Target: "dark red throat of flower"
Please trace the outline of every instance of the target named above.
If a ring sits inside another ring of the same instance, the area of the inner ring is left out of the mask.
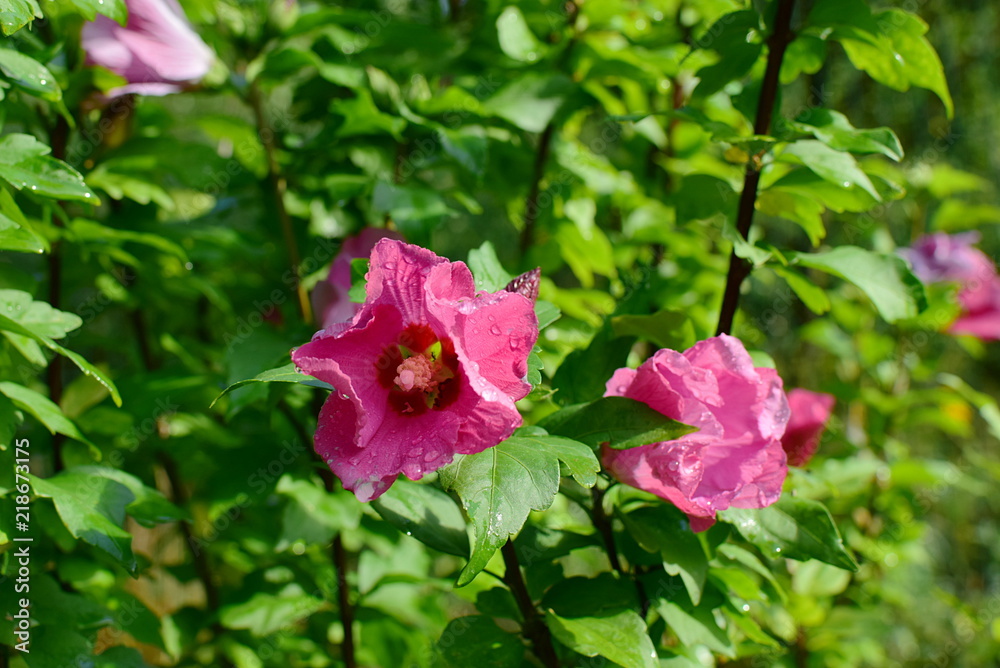
[[[423,324],[411,324],[400,333],[396,343],[386,347],[376,364],[380,384],[389,391],[389,405],[401,415],[420,415],[430,410],[438,410],[446,407],[456,400],[461,385],[458,358],[451,340],[444,337],[438,337],[430,327]]]

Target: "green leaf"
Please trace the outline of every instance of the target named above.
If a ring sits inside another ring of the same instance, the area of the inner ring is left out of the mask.
[[[543,329],[557,320],[561,317],[561,312],[559,308],[550,302],[542,300],[537,300],[534,305],[534,309],[538,323],[539,330]]]
[[[854,559],[847,550],[829,512],[823,504],[812,500],[784,495],[775,505],[761,509],[743,509],[731,508],[719,513],[720,518],[736,527],[740,534],[766,554],[804,561],[815,559],[847,570],[856,571],[858,567]]]
[[[808,254],[790,253],[793,264],[808,267],[829,273],[851,282],[866,294],[886,321],[891,322],[913,317],[926,308],[926,300],[922,283],[914,276],[904,260],[898,256],[878,253],[853,246],[841,246],[828,252]]]
[[[677,636],[683,646],[690,647],[697,645],[704,645],[713,651],[729,657],[735,656],[732,642],[724,630],[720,628],[714,617],[711,609],[703,608],[687,609],[674,602],[661,600],[656,605],[656,609],[670,628]]]
[[[459,617],[450,621],[437,642],[436,648],[445,665],[451,668],[507,668],[523,665],[524,646],[518,637],[502,630],[490,618],[480,615]]]
[[[567,437],[594,447],[606,444],[615,449],[623,450],[659,442],[674,440],[698,429],[675,421],[643,403],[626,397],[610,396],[587,403],[568,406],[544,418],[539,424],[550,433]]]
[[[535,62],[547,52],[547,46],[539,41],[528,25],[520,9],[515,6],[508,6],[501,12],[496,21],[497,34],[500,47],[503,52],[512,59],[522,62]]]
[[[78,13],[89,21],[93,21],[98,13],[110,18],[123,26],[126,24],[128,14],[125,0],[69,0],[76,6]]]
[[[115,385],[108,377],[78,354],[61,346],[48,337],[37,333],[0,313],[0,330],[3,330],[30,337],[48,348],[68,358],[85,374],[92,377],[108,389],[115,404],[120,407],[122,403],[121,397]]]
[[[296,383],[330,390],[334,389],[331,385],[298,371],[293,362],[283,366],[265,371],[252,378],[235,382],[229,386],[213,400],[210,408],[216,404],[222,397],[240,387],[253,383],[269,383],[273,382],[290,383]]]
[[[695,343],[693,325],[689,315],[679,311],[664,309],[650,315],[632,315],[628,314],[613,316],[610,321],[614,335],[621,337],[636,337],[650,342],[661,348],[669,348],[675,350],[686,349]]]
[[[775,265],[770,268],[786,282],[801,300],[814,314],[821,315],[829,311],[831,307],[831,303],[826,291],[812,283],[809,279],[792,269]]]
[[[861,154],[882,154],[898,162],[903,158],[903,150],[898,138],[890,128],[884,127],[872,129],[855,129],[845,115],[838,112],[822,108],[812,108],[797,117],[790,125],[796,129],[811,134],[831,148],[838,150]]]
[[[825,180],[845,188],[849,188],[856,184],[873,196],[879,202],[882,198],[868,177],[860,168],[854,158],[848,153],[836,150],[818,140],[799,140],[787,145],[779,157],[785,161],[789,157],[793,157]]]
[[[62,100],[62,90],[52,73],[42,64],[30,57],[20,53],[12,49],[0,48],[0,72],[18,88],[30,94],[52,102],[56,102]]]
[[[68,470],[46,479],[31,476],[31,487],[38,496],[52,498],[61,519],[73,536],[101,549],[116,559],[132,574],[136,574],[137,564],[131,548],[131,535],[122,528],[127,506],[135,500],[134,494],[124,485],[104,477],[94,476]]]
[[[15,314],[14,319],[38,334],[55,339],[62,339],[68,332],[78,329],[83,323],[82,319],[76,314],[58,310],[51,307],[46,301],[34,301],[29,293],[17,290],[0,290],[0,308],[5,308],[6,312]]]
[[[78,172],[66,163],[50,156],[48,147],[26,134],[11,134],[0,139],[0,176],[18,190],[27,188],[30,192],[47,197],[80,201],[96,205],[100,203],[98,199],[86,185]],[[0,48],[0,54],[8,52]]]
[[[316,612],[325,605],[325,600],[304,594],[277,595],[266,593],[257,593],[244,603],[225,606],[219,610],[219,621],[226,627],[232,629],[246,629],[260,638],[289,627],[304,618]]]
[[[690,529],[689,525],[681,513],[674,508],[663,505],[643,507],[621,516],[627,530],[644,550],[661,555],[665,571],[671,575],[680,576],[691,600],[696,606],[700,603],[708,572],[708,560],[701,542]]]
[[[353,494],[342,489],[332,493],[328,492],[315,482],[284,475],[278,482],[275,491],[289,499],[283,511],[281,534],[275,549],[281,551],[298,542],[310,545],[324,545],[329,543],[335,533],[346,528],[355,528],[360,520],[361,508]]]
[[[600,465],[590,448],[584,444],[565,438],[549,435],[539,427],[523,427],[502,443],[477,454],[457,456],[454,462],[439,473],[442,485],[458,494],[472,522],[476,535],[469,562],[460,575],[458,585],[468,584],[485,566],[496,550],[513,534],[520,530],[530,510],[545,510],[550,506],[558,490],[560,474],[559,461],[563,462],[580,485],[593,486]]]
[[[486,241],[478,248],[470,250],[468,256],[468,265],[474,276],[476,289],[491,292],[502,290],[514,277],[505,270],[498,257],[495,248],[491,242]]]
[[[31,230],[20,225],[0,212],[0,250],[31,253],[42,253],[48,250],[48,243],[44,238],[37,235]]]
[[[175,257],[184,262],[188,261],[187,254],[181,246],[161,235],[114,228],[90,220],[75,218],[69,223],[67,238],[77,242],[84,242],[114,245],[121,245],[125,243],[138,243],[155,249]]]
[[[780,80],[782,84],[790,84],[803,73],[814,74],[821,69],[826,59],[827,52],[825,40],[811,35],[801,33],[796,35],[794,40],[788,45],[781,63]]]
[[[498,92],[483,103],[484,110],[508,121],[526,131],[537,133],[542,132],[562,106],[574,88],[573,82],[563,74],[545,74],[529,72],[501,88]]]
[[[469,557],[469,541],[461,511],[450,496],[431,486],[400,479],[384,494],[371,502],[372,507],[384,519],[402,531],[430,547],[445,553],[463,557]]]
[[[36,0],[0,0],[0,27],[4,35],[10,35],[17,31],[35,18],[42,18],[43,15]]]
[[[889,9],[874,14],[879,26],[891,43],[893,52],[893,63],[900,68],[910,84],[927,89],[935,93],[944,104],[949,119],[954,116],[954,105],[945,79],[943,65],[932,45],[924,36],[928,30],[928,25],[924,20],[915,15],[900,9]]]
[[[369,258],[362,257],[353,259],[350,264],[351,284],[348,295],[351,302],[360,304],[364,303],[367,298],[367,274],[369,270],[370,260]]]
[[[0,382],[0,393],[8,397],[16,407],[32,415],[52,433],[58,433],[90,445],[92,443],[81,433],[73,422],[65,416],[59,406],[40,393],[23,386],[10,382]]]
[[[778,188],[772,187],[760,192],[755,203],[755,208],[764,214],[780,217],[798,223],[808,236],[812,245],[816,247],[826,235],[826,230],[822,217],[824,206],[810,196]]]
[[[636,611],[627,610],[606,616],[573,618],[559,616],[550,610],[546,612],[545,621],[555,638],[575,652],[591,657],[600,655],[625,668],[659,668],[656,649],[649,637],[645,623]]]
[[[103,466],[78,466],[71,470],[77,473],[106,478],[119,483],[127,488],[134,495],[134,500],[126,506],[126,512],[144,527],[151,527],[165,523],[189,519],[188,513],[166,499],[164,495],[158,491],[143,484],[139,478],[119,469]]]

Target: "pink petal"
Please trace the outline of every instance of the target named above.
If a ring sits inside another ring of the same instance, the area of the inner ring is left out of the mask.
[[[532,350],[538,335],[537,319],[531,303],[521,295],[505,292],[485,295],[458,304],[455,322],[453,339],[462,342],[462,347],[469,361],[478,367],[478,375],[497,388],[500,392],[517,400],[527,395],[532,388],[524,379],[527,373],[526,354]],[[438,311],[442,308],[440,301],[431,305],[431,310]]]
[[[831,395],[797,388],[790,391],[787,396],[791,415],[782,440],[782,446],[788,456],[789,466],[804,466],[811,458],[818,447],[820,438],[830,416],[836,399]]]

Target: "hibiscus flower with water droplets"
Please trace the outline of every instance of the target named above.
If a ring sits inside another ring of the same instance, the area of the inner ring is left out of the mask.
[[[455,455],[478,453],[505,440],[523,421],[514,404],[532,389],[526,381],[527,360],[539,333],[532,302],[522,294],[476,292],[471,272],[463,262],[450,262],[427,250],[392,239],[382,239],[372,251],[364,305],[352,321],[317,332],[312,341],[293,351],[292,358],[299,369],[335,387],[322,409],[315,436],[316,449],[340,480],[364,502],[384,494],[401,472],[413,481],[451,462]]]

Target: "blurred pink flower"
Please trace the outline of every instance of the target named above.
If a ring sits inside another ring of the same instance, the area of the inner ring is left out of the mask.
[[[950,333],[971,335],[986,340],[1000,340],[1000,277],[993,262],[981,251],[971,246],[980,239],[977,231],[952,235],[937,233],[919,238],[910,249],[902,249],[901,253],[910,261],[915,275],[924,283],[957,282],[961,287],[957,297],[962,310],[958,318],[949,327]]]
[[[125,27],[102,15],[84,26],[81,39],[89,64],[102,66],[125,78],[129,84],[107,92],[110,98],[132,93],[158,96],[180,91],[184,84],[194,83],[204,77],[213,64],[214,54],[194,31],[176,0],[126,0],[129,18]]]
[[[322,409],[315,437],[315,448],[347,488],[364,502],[385,493],[400,472],[414,480],[451,462],[455,454],[477,453],[498,444],[523,422],[513,402],[528,394],[527,358],[539,334],[532,303],[524,296],[505,291],[476,293],[472,275],[465,263],[448,261],[423,248],[384,238],[372,250],[365,305],[351,322],[317,333],[312,341],[293,351],[292,358],[299,369],[335,387]]]
[[[994,274],[976,282],[970,282],[959,292],[958,299],[963,311],[948,329],[951,333],[972,335],[984,340],[1000,340],[1000,277]]]
[[[396,232],[377,228],[365,228],[359,234],[345,239],[337,255],[332,262],[327,278],[314,286],[311,295],[313,310],[323,329],[350,320],[361,310],[362,304],[351,302],[348,295],[351,285],[351,264],[352,260],[369,256],[376,243],[383,238],[388,238],[403,241],[403,236]]]
[[[673,440],[624,450],[603,447],[602,462],[620,481],[667,499],[688,515],[693,531],[703,531],[714,524],[716,512],[730,507],[761,508],[776,502],[787,473],[786,456],[780,442],[790,413],[780,377],[772,368],[756,368],[740,340],[724,334],[700,342],[683,353],[662,348],[637,369],[619,368],[608,382],[605,396],[623,396],[635,399],[676,420],[700,428],[695,432]]]
[[[831,395],[797,388],[790,391],[787,396],[790,410],[790,417],[781,443],[787,455],[789,466],[804,467],[815,453],[818,447],[820,438],[830,417],[836,399]]]

